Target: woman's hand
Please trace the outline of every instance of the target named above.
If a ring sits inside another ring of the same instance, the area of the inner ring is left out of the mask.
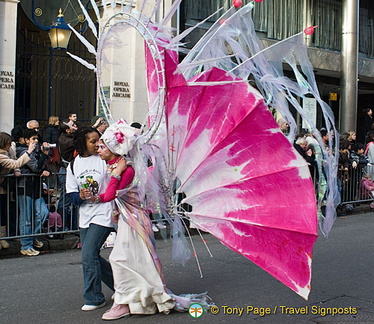
[[[92,198],[92,194],[90,190],[90,189],[85,188],[81,188],[80,191],[79,195],[82,200],[87,200]]]

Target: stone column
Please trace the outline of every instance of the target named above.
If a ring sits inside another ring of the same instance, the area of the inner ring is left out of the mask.
[[[110,106],[111,113],[115,119],[124,118],[127,122],[131,123],[135,121],[143,124],[148,108],[148,101],[145,74],[144,47],[144,43],[143,39],[135,29],[121,24],[118,30],[116,42],[116,46],[108,46],[104,53],[106,59],[102,68],[101,79],[105,94]],[[119,12],[121,8],[119,4],[115,9],[110,6],[110,1],[106,1],[108,7],[104,12],[101,1],[96,1],[101,11],[101,19],[99,23],[101,27],[106,22],[108,18]],[[132,1],[135,11],[139,5],[136,1]],[[100,105],[97,113],[102,114]]]
[[[342,22],[342,40],[341,63],[341,79],[340,83],[341,87],[341,105],[340,132],[351,131],[349,130],[356,131],[357,113],[358,81],[358,41],[359,19],[359,0],[342,0],[342,13],[343,17]]]
[[[136,122],[143,123],[148,112],[148,100],[145,65],[144,43],[144,39],[136,29],[128,26],[123,25],[119,27],[116,40],[116,46],[109,46],[105,51],[105,56],[107,61],[103,67],[101,76],[105,94],[109,100],[111,113],[115,119],[122,118],[126,119],[128,123]],[[100,27],[107,21],[108,18],[119,12],[121,8],[119,4],[114,9],[109,6],[104,12],[101,1],[95,1],[100,8],[101,14]],[[160,13],[156,13],[156,20],[162,20],[162,11],[166,11],[171,4],[170,0],[164,3],[165,7]],[[142,6],[142,1],[126,1],[127,4],[132,3],[134,9],[139,11]],[[148,3],[144,9],[143,13],[148,16],[153,10],[153,4]],[[101,113],[99,106],[98,113]],[[109,5],[110,1],[105,1]]]
[[[309,0],[304,0],[303,4],[304,8],[303,13],[303,27],[304,29],[312,26],[312,20],[311,5],[311,1]],[[307,46],[310,46],[311,44],[312,37],[309,35],[304,34],[305,39]]]
[[[15,81],[16,59],[16,47],[17,25],[17,8],[18,0],[0,0],[0,131],[10,132],[14,125],[14,111]]]

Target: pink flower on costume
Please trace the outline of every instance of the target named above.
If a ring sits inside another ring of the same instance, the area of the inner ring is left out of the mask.
[[[116,134],[115,132],[116,141],[117,139],[118,143],[122,144],[124,140],[124,134],[123,134],[119,132],[117,132]]]

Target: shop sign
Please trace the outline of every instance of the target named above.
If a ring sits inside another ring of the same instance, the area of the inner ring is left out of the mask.
[[[126,98],[130,99],[131,98],[130,87],[128,82],[114,81],[114,85],[113,89],[112,98]]]

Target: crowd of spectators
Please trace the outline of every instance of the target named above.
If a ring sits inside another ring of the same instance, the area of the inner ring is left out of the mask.
[[[0,198],[1,202],[0,211],[1,230],[0,238],[6,237],[21,236],[21,254],[30,256],[39,254],[43,246],[43,240],[38,239],[38,234],[61,231],[78,230],[77,215],[77,210],[72,207],[66,195],[65,185],[66,181],[66,169],[74,157],[75,151],[74,140],[74,132],[78,129],[77,114],[69,111],[67,118],[62,120],[57,116],[50,116],[46,127],[42,130],[37,120],[30,120],[24,125],[18,124],[12,129],[10,134],[4,132],[0,133]],[[103,133],[108,125],[104,117],[94,116],[89,126],[96,128]],[[0,240],[0,249],[9,248],[9,243],[5,240]]]
[[[362,201],[367,201],[374,200],[374,129],[366,133],[366,140],[362,143],[357,141],[355,131],[350,131],[340,134],[339,143],[339,153],[338,166],[337,183],[341,201],[338,209],[343,216],[348,212],[352,212]],[[312,135],[303,133],[296,136],[294,147],[306,161],[309,167],[311,175],[314,180],[318,179],[317,155],[318,145]],[[327,150],[329,149],[329,137],[328,130],[322,128],[320,131],[325,146]],[[369,183],[368,179],[373,182],[372,190]],[[374,208],[374,201],[369,207]],[[335,140],[331,135],[330,140]]]
[[[352,211],[363,201],[374,201],[374,123],[372,109],[364,109],[362,112],[362,119],[363,129],[359,130],[360,137],[357,136],[355,131],[349,131],[340,134],[339,143],[338,178],[337,182],[339,193],[341,197],[341,203],[338,208],[342,215]],[[317,163],[319,151],[319,145],[313,135],[305,132],[295,136],[294,147],[299,154],[304,158],[308,165],[313,180],[317,180],[319,176]],[[329,146],[329,141],[335,141],[334,132],[330,131],[325,128],[319,129],[325,149],[328,150],[335,145]],[[283,118],[275,115],[275,118],[282,132],[287,133],[288,125]],[[369,205],[374,209],[374,202]]]
[[[21,235],[22,255],[37,255],[43,244],[41,240],[24,237],[28,234],[40,234],[47,229],[47,232],[78,230],[78,208],[73,207],[66,194],[66,170],[69,164],[75,158],[74,133],[78,128],[77,113],[69,112],[68,117],[62,120],[56,116],[50,116],[45,128],[41,129],[38,120],[30,120],[23,126],[18,124],[12,129],[11,134],[0,132],[0,200],[1,204],[0,215],[1,227],[0,238]],[[363,112],[365,129],[360,131],[359,134],[365,133],[364,141],[358,141],[354,130],[340,134],[339,145],[338,186],[342,203],[338,208],[351,212],[360,201],[374,199],[374,132],[372,110],[367,108]],[[296,136],[294,143],[294,149],[306,160],[312,177],[315,181],[319,177],[317,161],[320,153],[319,145],[312,135],[307,133],[303,133]],[[88,126],[95,128],[102,134],[109,125],[103,116],[94,116]],[[336,141],[331,133],[323,127],[320,131],[324,145],[329,149],[329,140]],[[289,125],[282,116],[278,116],[277,122],[282,132],[287,133]],[[5,240],[0,240],[0,249],[9,247],[9,243]],[[156,233],[159,229],[153,225],[153,229]],[[374,202],[369,206],[374,208]],[[157,222],[161,227],[163,222]]]

